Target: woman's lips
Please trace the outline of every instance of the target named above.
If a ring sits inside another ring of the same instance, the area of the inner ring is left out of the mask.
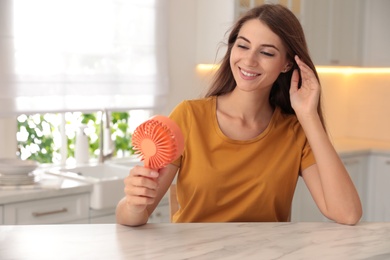
[[[240,71],[243,76],[253,78],[253,77],[257,77],[258,76],[262,74],[260,74],[251,72],[244,70],[241,68],[239,68]]]

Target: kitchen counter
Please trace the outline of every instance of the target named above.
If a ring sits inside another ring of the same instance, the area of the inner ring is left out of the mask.
[[[92,192],[92,185],[74,180],[70,179],[62,178],[46,174],[42,171],[36,171],[36,174],[40,181],[33,185],[7,186],[0,186],[0,205],[5,204],[19,202],[56,197],[88,192]]]
[[[246,259],[374,259],[390,259],[390,223],[360,223],[355,226],[349,226],[326,222],[322,223],[309,223],[229,223],[149,224],[139,227],[128,227],[114,224],[96,225],[44,225],[22,226],[0,226],[0,258],[4,260],[9,259]]]

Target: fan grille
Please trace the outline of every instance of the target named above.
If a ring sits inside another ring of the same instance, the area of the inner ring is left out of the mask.
[[[156,120],[150,119],[143,123],[135,129],[134,133],[132,137],[132,142],[135,153],[140,155],[142,161],[144,161],[146,167],[154,169],[159,169],[164,167],[171,162],[176,159],[177,149],[178,149],[174,134],[167,126]]]

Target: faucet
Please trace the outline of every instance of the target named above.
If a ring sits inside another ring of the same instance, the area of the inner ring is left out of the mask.
[[[110,132],[110,118],[109,113],[105,108],[102,112],[101,116],[100,127],[100,134],[99,139],[100,137],[99,148],[99,157],[98,159],[99,163],[103,163],[108,159],[110,159],[113,155],[114,151],[112,147]],[[108,153],[106,153],[106,150],[108,150]]]

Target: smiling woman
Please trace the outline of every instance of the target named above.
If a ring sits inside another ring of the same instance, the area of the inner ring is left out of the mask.
[[[71,111],[94,111],[102,109],[129,109],[161,107],[165,102],[168,90],[167,53],[167,1],[148,0],[124,1],[63,0],[59,1],[42,0],[34,1],[23,0],[13,1],[1,1],[2,13],[6,14],[0,22],[0,26],[5,33],[0,34],[0,55],[6,58],[0,72],[9,75],[0,88],[5,95],[1,95],[0,103],[8,105],[1,108],[1,114]]]

